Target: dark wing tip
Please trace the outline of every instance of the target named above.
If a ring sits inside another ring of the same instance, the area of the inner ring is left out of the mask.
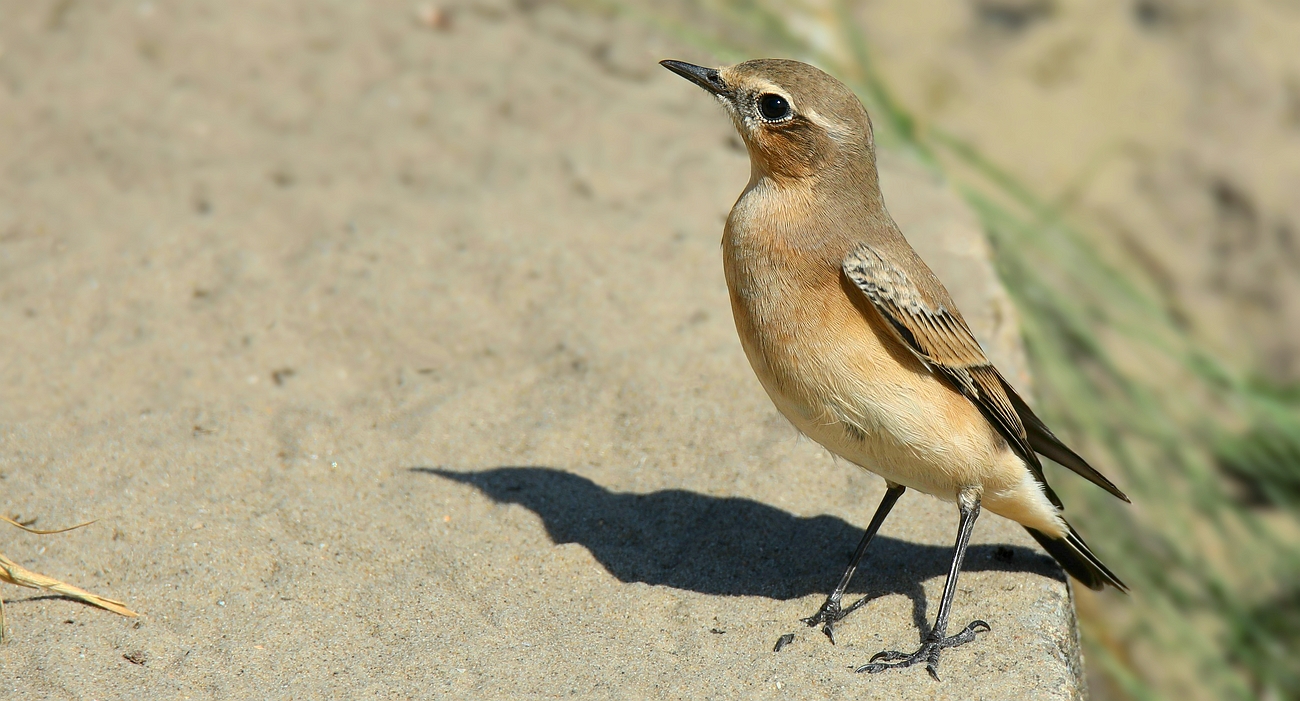
[[[1092,553],[1086,544],[1072,528],[1065,538],[1054,538],[1036,529],[1025,527],[1031,536],[1054,558],[1068,574],[1092,590],[1101,590],[1108,584],[1125,593],[1129,592],[1128,587]]]
[[[1042,421],[1004,378],[1000,378],[1004,389],[1025,426],[1029,441],[1035,451],[1085,478],[1126,503],[1132,503],[1131,499],[1110,480],[1093,467],[1085,460],[1062,442]]]

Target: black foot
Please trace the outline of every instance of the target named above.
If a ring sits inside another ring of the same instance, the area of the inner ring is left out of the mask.
[[[870,663],[856,669],[857,672],[876,673],[888,669],[909,667],[924,662],[931,677],[938,681],[937,669],[941,650],[945,648],[954,647],[973,641],[978,631],[987,632],[991,630],[990,626],[981,619],[971,622],[960,634],[940,639],[928,638],[915,653],[909,654],[896,651],[882,651],[871,658]]]
[[[814,616],[800,619],[810,627],[822,626],[822,632],[827,636],[831,643],[835,644],[833,625],[859,608],[868,601],[868,597],[863,597],[847,608],[842,608],[839,600],[829,598]]]

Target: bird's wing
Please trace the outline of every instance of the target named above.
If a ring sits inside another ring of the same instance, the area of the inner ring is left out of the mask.
[[[946,379],[981,410],[1014,449],[1038,473],[1041,468],[1021,418],[1008,395],[1006,383],[989,361],[969,328],[958,312],[928,298],[907,273],[867,244],[861,244],[842,261],[843,272],[882,315],[899,338],[926,366]]]
[[[852,251],[841,264],[844,274],[881,314],[899,339],[928,367],[945,379],[977,406],[1028,465],[1052,502],[1060,507],[1059,500],[1047,484],[1036,453],[1042,453],[1124,501],[1130,501],[1117,487],[1059,440],[1043,423],[990,362],[967,325],[933,274],[922,265],[924,289],[904,271],[865,242]]]

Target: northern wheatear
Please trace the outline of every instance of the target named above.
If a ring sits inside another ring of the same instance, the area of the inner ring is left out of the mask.
[[[666,59],[662,65],[715,95],[728,111],[747,148],[751,164],[751,178],[728,216],[722,242],[725,273],[739,338],[755,373],[778,409],[802,432],[839,456],[886,479],[887,491],[841,580],[808,625],[820,626],[833,643],[833,625],[863,602],[843,609],[841,600],[863,554],[897,499],[909,487],[958,504],[959,534],[935,624],[916,653],[881,652],[856,671],[875,672],[924,662],[935,680],[941,649],[967,643],[989,624],[976,620],[952,637],[945,634],[965,550],[981,507],[1020,523],[1074,577],[1092,589],[1126,586],[1097,558],[1062,516],[1062,504],[1045,481],[1038,453],[1061,464],[1127,502],[1128,497],[1057,438],[990,363],[943,285],[912,249],[886,210],[878,183],[871,120],[855,94],[836,79],[803,62],[768,59],[714,69]]]

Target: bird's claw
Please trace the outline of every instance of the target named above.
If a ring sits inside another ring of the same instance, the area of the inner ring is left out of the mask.
[[[904,668],[925,662],[927,671],[934,680],[939,681],[937,670],[941,649],[955,647],[973,641],[976,637],[977,632],[987,632],[991,630],[988,623],[982,620],[975,620],[958,634],[945,638],[928,638],[916,652],[910,654],[897,651],[883,651],[873,656],[868,663],[856,669],[858,673],[877,673],[887,669]]]
[[[898,651],[882,651],[873,656],[870,660],[870,663],[875,663],[879,661],[891,662],[910,658],[912,656]],[[857,671],[865,671],[861,669]]]
[[[828,599],[822,606],[817,613],[811,616],[800,620],[810,627],[822,626],[822,632],[827,636],[831,643],[835,644],[833,629],[833,624],[843,618],[846,614],[842,610],[839,600]]]
[[[822,626],[822,632],[827,636],[831,643],[835,644],[833,625],[838,622],[868,602],[869,597],[863,597],[846,608],[842,608],[840,600],[828,598],[816,614],[800,620],[810,627]]]

